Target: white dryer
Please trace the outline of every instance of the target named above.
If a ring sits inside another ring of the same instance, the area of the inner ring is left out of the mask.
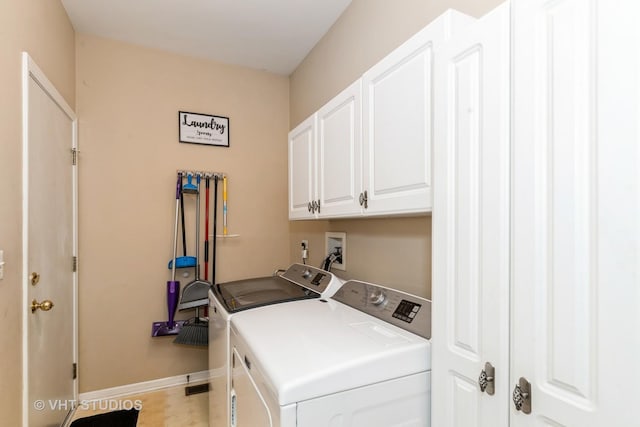
[[[319,427],[331,426],[376,427],[408,426],[425,427],[430,425],[430,371],[431,367],[430,336],[431,304],[428,300],[391,289],[359,281],[347,281],[333,297],[286,303],[239,313],[231,319],[232,370],[231,395],[231,427]]]
[[[214,427],[228,426],[230,422],[230,381],[231,371],[230,364],[229,323],[232,317],[239,313],[270,305],[286,302],[310,299],[328,298],[338,290],[343,282],[332,273],[303,264],[293,264],[280,274],[264,277],[252,278],[215,284],[209,292],[209,380],[211,387],[209,394],[209,426]]]

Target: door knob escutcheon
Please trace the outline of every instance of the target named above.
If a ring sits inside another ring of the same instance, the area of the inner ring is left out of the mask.
[[[37,284],[39,283],[40,277],[39,273],[35,272],[32,272],[29,277],[32,286],[38,285]]]

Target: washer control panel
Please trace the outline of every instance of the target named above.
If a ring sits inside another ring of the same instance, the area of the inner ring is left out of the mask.
[[[328,286],[333,278],[332,274],[328,272],[308,265],[298,264],[293,264],[280,276],[289,281],[317,292],[322,293]]]
[[[365,282],[352,280],[345,282],[332,298],[340,302],[370,315],[428,339],[431,337],[431,301],[408,293]]]

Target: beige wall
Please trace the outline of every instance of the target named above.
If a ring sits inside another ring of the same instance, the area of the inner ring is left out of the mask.
[[[476,17],[480,16],[499,5],[504,0],[402,0],[398,1],[378,0],[353,0],[350,6],[294,72],[290,77],[290,129],[294,127],[355,80],[379,60],[446,10],[452,8]],[[379,219],[306,222],[290,222],[290,256],[293,261],[300,260],[299,242],[302,238],[310,240],[310,262],[315,265],[321,263],[325,231],[347,231],[348,269],[345,276],[389,285],[430,298],[431,292],[431,226],[430,217]]]
[[[240,234],[238,238],[218,240],[218,266],[216,279],[222,281],[271,274],[276,267],[286,265],[289,259],[286,178],[288,115],[288,78],[273,74],[191,58],[77,34],[77,111],[79,118],[80,159],[80,388],[82,392],[188,373],[207,369],[207,349],[174,345],[173,338],[150,338],[152,321],[166,320],[166,281],[171,278],[166,265],[172,254],[176,169],[188,169],[225,172],[229,178],[229,233]],[[230,148],[178,143],[178,115],[179,110],[220,115],[230,117]],[[187,201],[187,227],[193,230],[193,197]],[[194,237],[189,235],[188,249],[193,256]],[[178,277],[183,287],[189,280]],[[192,310],[180,317],[194,316]]]
[[[0,281],[0,322],[5,326],[0,336],[0,412],[2,425],[17,426],[21,423],[22,356],[21,345],[21,299],[22,255],[21,232],[21,152],[22,142],[21,122],[22,118],[21,79],[21,51],[27,51],[65,98],[71,106],[75,106],[75,57],[73,29],[59,1],[26,0],[18,1],[0,0],[0,194],[2,198],[0,205],[0,249],[4,250],[5,268],[4,279]]]

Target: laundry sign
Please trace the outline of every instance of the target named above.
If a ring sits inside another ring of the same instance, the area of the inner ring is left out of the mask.
[[[179,111],[179,142],[229,147],[229,118],[226,117]]]

